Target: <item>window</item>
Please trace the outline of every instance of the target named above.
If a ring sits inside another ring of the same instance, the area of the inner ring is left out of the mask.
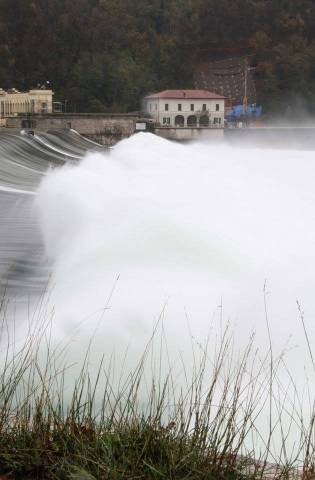
[[[175,126],[178,127],[184,127],[185,121],[184,117],[181,115],[177,115],[175,118]]]
[[[163,117],[163,125],[170,125],[170,117]]]
[[[182,104],[178,104],[178,111],[182,111]]]
[[[152,104],[149,105],[150,113],[152,109]]]
[[[206,106],[207,108],[206,104],[203,104],[202,109],[204,111],[208,110],[207,109]]]
[[[216,111],[219,111],[220,109],[220,105],[218,104],[216,104]]]
[[[200,127],[209,127],[209,116],[207,115],[202,115],[200,118],[199,123]]]
[[[190,110],[193,111],[194,111],[194,104],[191,104],[190,106]]]
[[[31,128],[30,122],[32,122],[28,119],[23,119],[21,122],[21,127],[24,128]]]
[[[168,111],[169,109],[169,104],[165,104],[165,111]]]
[[[21,122],[21,127],[24,128],[30,129],[32,128],[36,128],[36,121],[29,118],[25,119],[24,118]]]
[[[190,127],[196,127],[197,125],[197,117],[194,115],[190,115],[189,117],[188,115],[187,122],[187,126]]]
[[[155,104],[155,111],[157,111],[157,104]]]

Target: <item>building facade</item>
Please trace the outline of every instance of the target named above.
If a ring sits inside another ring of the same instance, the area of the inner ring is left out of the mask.
[[[53,104],[52,97],[53,99],[53,91],[46,89],[33,89],[27,92],[20,92],[14,88],[7,91],[0,89],[0,120],[2,120],[2,124],[5,119],[16,116],[20,114],[38,114],[51,113]]]
[[[225,104],[225,97],[206,90],[166,90],[144,97],[142,107],[143,111],[151,116],[157,126],[169,128],[224,128]]]

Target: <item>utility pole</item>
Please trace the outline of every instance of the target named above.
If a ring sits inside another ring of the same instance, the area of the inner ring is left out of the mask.
[[[248,100],[247,96],[248,80],[248,69],[249,71],[248,64],[248,60],[246,56],[244,63],[244,89],[243,108],[243,114],[246,115],[247,115]]]
[[[244,116],[246,116],[248,111],[248,72],[255,70],[255,67],[249,67],[248,62],[248,58],[246,57],[244,61],[244,89],[243,108],[243,112]]]

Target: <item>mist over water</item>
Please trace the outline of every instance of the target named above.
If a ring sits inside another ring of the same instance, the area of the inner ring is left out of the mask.
[[[204,342],[210,328],[220,330],[220,317],[231,324],[239,346],[246,343],[251,331],[255,331],[257,344],[264,350],[268,347],[264,299],[266,298],[274,350],[279,353],[284,347],[288,350],[287,359],[295,374],[300,374],[308,360],[305,339],[295,300],[302,305],[309,334],[312,339],[314,332],[312,322],[315,312],[314,288],[315,282],[315,231],[314,152],[250,149],[246,150],[202,143],[183,145],[170,142],[150,134],[138,134],[120,143],[108,154],[90,153],[76,166],[66,166],[48,174],[41,184],[36,202],[47,255],[53,266],[50,301],[54,308],[55,335],[59,339],[71,339],[72,353],[80,356],[87,339],[96,332],[95,353],[116,351],[119,355],[128,348],[131,359],[141,354],[156,322],[162,316],[168,344],[174,358],[191,347],[191,336],[197,342]]]
[[[314,340],[315,230],[314,151],[238,148],[208,143],[181,144],[170,142],[150,134],[138,134],[121,142],[109,151],[88,152],[84,140],[79,150],[76,137],[71,147],[64,139],[42,138],[45,149],[50,141],[57,145],[49,149],[49,166],[57,155],[57,169],[38,162],[42,152],[32,151],[26,159],[30,167],[41,165],[39,173],[37,167],[24,179],[24,157],[18,170],[15,162],[10,160],[5,182],[0,178],[2,240],[0,244],[0,264],[2,279],[10,265],[14,265],[9,285],[13,284],[15,300],[8,316],[14,325],[14,338],[19,347],[29,330],[29,325],[47,321],[49,341],[61,354],[60,365],[77,365],[78,373],[89,349],[89,371],[96,375],[101,357],[105,357],[104,365],[113,369],[112,383],[116,383],[136,367],[158,323],[157,336],[146,373],[147,381],[161,366],[164,377],[171,367],[178,388],[184,388],[208,340],[209,366],[227,323],[233,333],[233,352],[236,360],[254,331],[258,362],[263,362],[269,348],[266,314],[269,322],[274,359],[284,352],[285,366],[277,376],[276,387],[280,399],[285,397],[289,411],[296,391],[307,401],[306,383],[312,395],[314,374],[297,303],[301,305],[311,346]],[[262,436],[268,437],[268,407],[256,423]],[[76,373],[72,369],[66,377],[66,390],[71,392]],[[295,445],[298,434],[291,425],[291,432],[288,448]],[[76,161],[65,161],[67,150],[70,158],[74,147]],[[35,285],[37,289],[28,297],[26,287]],[[277,432],[274,439],[276,451],[281,443]],[[45,294],[38,293],[38,285],[47,290]]]

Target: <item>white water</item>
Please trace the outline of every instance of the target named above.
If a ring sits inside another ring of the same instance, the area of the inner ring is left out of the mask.
[[[114,352],[118,371],[124,362],[126,371],[135,367],[147,344],[157,320],[162,316],[171,364],[176,363],[176,373],[181,369],[180,355],[189,374],[192,360],[191,349],[205,342],[210,328],[214,331],[210,341],[210,351],[215,341],[216,332],[222,330],[220,305],[223,305],[223,322],[230,322],[235,333],[236,350],[247,343],[251,331],[256,331],[256,343],[264,356],[268,348],[263,289],[266,281],[268,313],[275,356],[286,348],[286,362],[301,391],[306,377],[304,367],[311,372],[306,342],[296,304],[297,298],[304,309],[307,329],[312,345],[314,340],[315,226],[314,152],[233,149],[204,143],[182,145],[169,142],[149,134],[139,134],[120,143],[107,155],[91,153],[77,166],[67,166],[48,173],[41,185],[35,202],[44,238],[47,255],[54,266],[48,303],[54,307],[53,322],[53,339],[67,344],[67,363],[78,362],[83,359],[90,340],[93,336],[91,369],[97,366],[102,355],[108,360]],[[264,418],[260,430],[268,423]]]
[[[240,347],[246,344],[252,330],[256,332],[256,343],[264,353],[269,347],[265,316],[264,287],[266,282],[266,298],[274,352],[278,354],[286,348],[286,362],[297,381],[305,377],[304,367],[310,365],[306,342],[297,307],[296,300],[302,305],[310,341],[314,340],[315,286],[315,160],[313,152],[235,149],[203,143],[184,145],[172,143],[149,134],[139,134],[118,144],[108,155],[90,154],[77,166],[67,166],[49,173],[40,187],[36,202],[48,257],[53,264],[52,289],[49,303],[54,306],[54,338],[70,344],[70,359],[76,361],[83,357],[90,338],[95,335],[93,343],[95,366],[103,353],[108,359],[114,351],[120,365],[128,347],[128,369],[136,365],[151,335],[155,323],[162,316],[171,362],[181,357],[191,363],[191,344],[204,343],[210,328],[217,332],[221,329],[221,305],[224,321],[230,322],[235,333],[235,344]]]
[[[232,323],[240,338],[247,339],[251,329],[256,331],[261,343],[265,344],[267,338],[265,321],[263,287],[267,281],[269,319],[275,347],[282,347],[292,334],[291,344],[305,350],[305,342],[296,306],[297,299],[302,303],[311,337],[313,333],[312,320],[315,313],[314,284],[315,276],[315,193],[314,185],[315,163],[314,152],[234,149],[206,144],[178,145],[149,134],[140,134],[118,144],[110,155],[90,154],[78,167],[65,167],[48,175],[41,186],[37,201],[48,256],[54,265],[52,299],[56,308],[55,320],[61,337],[71,335],[76,327],[84,335],[91,333],[97,324],[99,335],[103,332],[104,349],[112,349],[124,342],[142,348],[142,341],[150,335],[153,325],[164,308],[164,323],[169,332],[171,343],[179,348],[182,344],[181,336],[187,328],[187,316],[193,334],[200,340],[204,338],[218,306],[223,304],[224,317]],[[100,311],[106,308],[99,325]]]

